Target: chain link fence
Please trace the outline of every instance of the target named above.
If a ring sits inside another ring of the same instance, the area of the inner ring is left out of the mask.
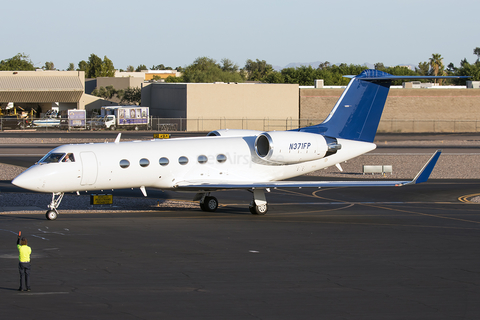
[[[265,131],[278,131],[295,129],[320,123],[325,119],[295,119],[291,118],[283,119],[272,119],[268,118],[260,119],[254,119],[200,118],[196,119],[174,118],[157,118],[151,117],[150,122],[148,126],[131,125],[122,125],[116,126],[114,130],[147,130],[164,132],[183,131],[198,131],[205,132],[222,129],[239,129]],[[385,133],[471,133],[480,131],[480,120],[418,120],[382,119],[378,128],[378,132]],[[11,116],[0,118],[0,130],[33,130],[44,131],[67,130],[110,130],[97,118],[88,118],[81,125],[71,126],[67,119],[56,119],[56,121],[42,121],[45,119],[22,119]]]

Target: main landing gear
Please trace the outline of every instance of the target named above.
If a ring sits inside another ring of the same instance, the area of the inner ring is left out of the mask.
[[[59,193],[53,193],[52,196],[52,200],[50,204],[48,206],[49,210],[46,211],[46,218],[49,220],[53,220],[57,219],[58,215],[58,213],[57,209],[61,202],[63,198],[64,194],[63,192]]]
[[[265,215],[268,210],[268,204],[266,200],[265,194],[265,190],[270,191],[267,189],[254,189],[250,191],[253,193],[253,198],[249,206],[249,210],[252,214],[259,215]],[[195,196],[194,201],[199,200],[200,204],[200,208],[204,211],[209,212],[213,212],[217,210],[218,206],[218,201],[216,197],[210,195],[210,193],[200,193]]]
[[[216,197],[212,196],[210,196],[210,193],[205,193],[207,194],[203,194],[200,199],[200,208],[204,211],[209,212],[213,212],[217,210],[218,206],[218,201]]]
[[[266,200],[265,191],[265,189],[254,189],[252,190],[253,196],[253,198],[249,206],[249,209],[252,214],[259,215],[264,215],[267,213],[268,209],[268,204]],[[268,188],[267,191],[269,191]]]

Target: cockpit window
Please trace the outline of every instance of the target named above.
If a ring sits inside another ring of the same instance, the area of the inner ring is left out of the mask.
[[[65,153],[50,153],[46,155],[38,162],[41,163],[56,163],[60,162],[65,155]]]
[[[63,158],[62,162],[75,162],[75,159],[73,153],[69,153]]]

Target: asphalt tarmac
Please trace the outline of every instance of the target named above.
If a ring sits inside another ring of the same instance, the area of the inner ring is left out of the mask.
[[[120,210],[104,213],[61,213],[56,221],[46,221],[43,212],[37,214],[14,212],[0,214],[0,307],[2,319],[235,319],[479,319],[480,312],[480,205],[473,201],[480,193],[479,180],[432,180],[424,184],[397,188],[348,188],[272,190],[267,196],[270,211],[264,216],[252,216],[247,209],[251,196],[247,191],[215,192],[221,206],[215,213],[202,212],[198,207],[164,207],[153,210],[136,212]],[[18,254],[15,242],[18,230],[27,237],[32,248],[32,292],[18,292]],[[4,181],[0,185],[2,195],[24,192]],[[168,199],[189,200],[192,194],[166,192],[163,196]],[[142,196],[138,191],[118,190],[118,196]],[[22,154],[23,161],[30,161]]]
[[[354,188],[274,190],[267,195],[270,205],[270,212],[264,216],[252,216],[246,208],[250,199],[248,192],[216,192],[222,206],[215,213],[206,213],[197,208],[160,208],[154,212],[117,212],[97,214],[61,214],[56,221],[46,221],[43,214],[0,214],[0,259],[1,263],[0,304],[2,318],[47,319],[284,319],[478,319],[480,312],[480,249],[480,206],[469,201],[479,190],[478,181],[459,180],[455,181],[434,181],[410,187],[358,189]],[[18,292],[16,233],[21,230],[32,246],[32,292]],[[168,197],[186,199],[191,195],[172,193]]]

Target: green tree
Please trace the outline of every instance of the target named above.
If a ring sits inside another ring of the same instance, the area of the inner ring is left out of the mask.
[[[69,68],[68,66],[67,71],[74,71],[75,70],[74,63],[69,63]]]
[[[102,60],[96,55],[95,54],[91,54],[89,58],[87,63],[88,65],[87,73],[86,74],[86,78],[96,78],[101,76],[102,72]]]
[[[323,78],[325,85],[348,85],[349,79],[344,77],[344,75],[357,75],[367,68],[366,66],[354,65],[352,64],[348,65],[344,63],[337,65],[331,65],[327,60],[327,62],[320,64],[316,70],[310,66],[303,66],[296,68],[283,68],[280,72],[274,71],[269,72],[268,75],[263,78],[263,81],[269,83],[297,83],[304,86],[310,86],[314,85],[314,80]]]
[[[385,73],[386,68],[383,63],[379,62],[374,65],[375,70],[384,71]]]
[[[451,63],[447,66],[446,73],[447,71],[447,75],[451,76],[456,74],[458,70],[453,63]]]
[[[129,72],[134,72],[135,70],[135,68],[131,65],[127,66],[127,67],[126,71]]]
[[[155,65],[151,67],[151,70],[165,70],[165,66],[162,64],[156,66]]]
[[[83,60],[79,62],[78,67],[79,65],[78,71],[85,71],[85,77],[87,78],[110,77],[114,77],[115,73],[115,69],[112,61],[105,56],[103,61],[96,54],[91,54],[87,62]]]
[[[263,78],[265,83],[285,83],[285,81],[284,77],[282,73],[274,70],[275,71],[271,72]]]
[[[104,59],[102,63],[102,71],[101,76],[104,77],[114,77],[115,75],[115,69],[112,61],[106,56],[104,56]]]
[[[225,58],[221,60],[222,65],[221,68],[223,71],[230,72],[237,72],[239,68],[238,65],[237,65],[230,60],[226,58]]]
[[[430,75],[430,66],[429,62],[420,62],[418,65],[418,66],[415,71],[416,71],[417,74],[422,76],[426,76]]]
[[[135,72],[140,72],[144,70],[148,70],[148,68],[144,65],[140,65],[136,68]]]
[[[165,80],[165,82],[170,83],[180,83],[185,82],[183,78],[183,77],[168,76]]]
[[[318,69],[328,69],[331,65],[329,61],[325,61],[325,62],[319,64]]]
[[[403,66],[394,66],[396,67],[391,67],[385,68],[385,70],[384,71],[390,74],[395,75],[409,76],[413,76],[417,75],[417,73],[407,67]]]
[[[286,68],[281,71],[283,77],[284,83],[297,83],[302,86],[309,86],[314,85],[314,80],[317,79],[317,69],[314,69],[310,66],[303,66],[295,68]]]
[[[274,71],[274,70],[271,64],[268,64],[265,60],[261,60],[257,59],[255,61],[248,59],[243,69],[246,73],[246,79],[250,81],[263,81],[270,73]]]
[[[106,99],[111,99],[117,94],[117,90],[111,85],[105,87],[101,86],[101,87],[97,89],[97,88],[92,91],[92,95]]]
[[[477,57],[477,62],[479,62],[480,60],[480,47],[477,47],[474,49],[474,53]]]
[[[32,62],[29,58],[29,56],[24,54],[25,53],[18,53],[18,54],[11,58],[5,60],[1,60],[0,63],[0,71],[33,71],[36,69],[35,68]]]
[[[480,62],[478,61],[473,64],[467,63],[469,62],[465,59],[461,61],[460,66],[457,70],[456,75],[461,76],[468,76],[471,78],[467,80],[474,81],[480,81]],[[465,83],[465,79],[460,79],[454,82],[457,84],[463,84]]]
[[[88,63],[85,61],[83,60],[79,62],[78,65],[77,71],[84,71],[86,76],[88,73]]]
[[[43,68],[45,70],[56,70],[54,66],[54,63],[52,62],[45,62],[45,64]]]
[[[198,57],[192,65],[187,66],[183,72],[183,81],[186,82],[209,83],[214,82],[243,82],[244,80],[239,72],[233,71],[224,71],[221,66],[217,64],[215,60],[207,57]]]
[[[418,75],[416,72],[404,66],[397,66],[393,67],[389,67],[384,70],[382,70],[390,74],[400,76],[413,76]],[[392,85],[402,85],[402,83],[406,80],[396,80],[392,82]]]
[[[121,97],[119,96],[121,105],[125,103],[129,104],[134,104],[139,105],[141,102],[141,89],[139,88],[133,88],[129,87],[123,91],[123,95]]]

